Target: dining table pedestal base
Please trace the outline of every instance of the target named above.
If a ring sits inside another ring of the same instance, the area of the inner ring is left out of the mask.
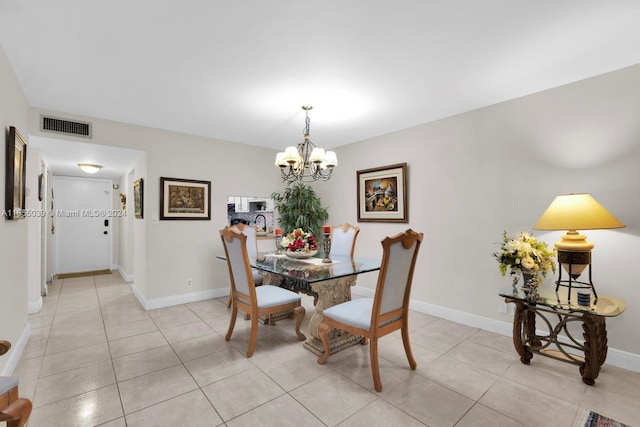
[[[318,282],[308,283],[300,282],[265,272],[263,285],[275,285],[306,294],[314,297],[315,309],[309,321],[309,337],[304,344],[304,348],[319,356],[324,353],[324,348],[319,336],[318,329],[323,319],[323,311],[332,306],[351,300],[351,287],[356,285],[356,276],[347,276]],[[344,349],[362,342],[363,338],[341,331],[333,330],[329,336],[331,355]],[[286,313],[281,313],[280,318],[288,317]],[[278,321],[278,314],[274,320]]]

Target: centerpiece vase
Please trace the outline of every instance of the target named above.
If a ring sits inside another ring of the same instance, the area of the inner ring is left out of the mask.
[[[534,272],[529,270],[521,269],[523,280],[522,288],[527,298],[531,300],[535,300],[538,294],[537,290],[539,285],[537,276]]]

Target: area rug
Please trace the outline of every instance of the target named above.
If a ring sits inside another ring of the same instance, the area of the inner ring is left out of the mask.
[[[104,270],[100,270],[80,272],[68,273],[56,274],[56,278],[59,279],[71,278],[88,276],[101,275],[112,274],[111,270],[106,269]]]
[[[591,411],[588,416],[584,427],[632,427],[626,424],[625,424],[604,416],[595,412]]]

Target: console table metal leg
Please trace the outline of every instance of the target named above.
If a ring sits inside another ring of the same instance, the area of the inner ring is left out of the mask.
[[[533,354],[525,344],[527,335],[528,337],[531,326],[531,316],[527,309],[525,304],[519,301],[507,298],[506,303],[512,302],[515,304],[516,308],[514,316],[513,331],[513,340],[515,349],[520,356],[520,359],[523,364],[528,364],[533,356]],[[533,329],[535,332],[535,322],[534,320]]]
[[[580,371],[584,384],[593,385],[602,365],[606,359],[608,349],[607,342],[606,326],[604,317],[585,314],[582,318],[583,323],[584,351],[584,363],[580,367]]]

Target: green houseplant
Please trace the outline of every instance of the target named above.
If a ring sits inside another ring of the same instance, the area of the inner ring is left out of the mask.
[[[271,196],[274,202],[274,205],[279,214],[279,224],[285,234],[299,228],[306,231],[310,231],[318,237],[321,233],[321,227],[328,217],[328,212],[322,205],[320,200],[312,187],[301,181],[295,181],[293,182],[288,182],[286,187],[282,193],[274,192]]]

